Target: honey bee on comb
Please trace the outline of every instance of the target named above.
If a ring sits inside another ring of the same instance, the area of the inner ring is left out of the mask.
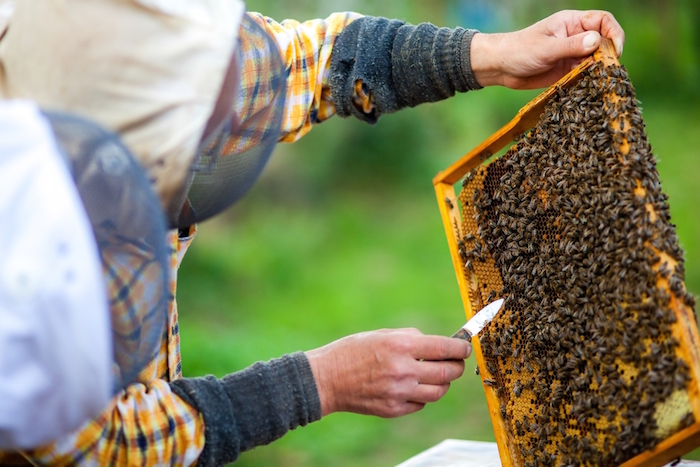
[[[534,129],[520,134],[506,154],[467,173],[459,193],[462,215],[459,251],[467,280],[479,286],[469,297],[474,310],[497,295],[506,299],[503,309],[479,336],[480,352],[490,377],[483,382],[496,390],[498,412],[505,424],[512,463],[517,466],[613,466],[622,464],[696,422],[689,387],[695,376],[675,329],[679,326],[678,306],[693,307],[696,300],[684,287],[683,255],[660,182],[633,87],[624,67],[597,62],[583,71],[580,80],[568,88],[558,87],[547,103]]]

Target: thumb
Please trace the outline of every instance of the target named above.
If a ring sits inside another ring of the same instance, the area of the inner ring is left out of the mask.
[[[592,54],[597,49],[601,42],[601,37],[599,33],[595,31],[589,31],[564,38],[558,39],[550,50],[555,61],[571,58],[581,58]]]

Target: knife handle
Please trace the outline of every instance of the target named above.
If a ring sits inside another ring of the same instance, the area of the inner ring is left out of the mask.
[[[457,338],[466,340],[470,342],[471,343],[472,334],[466,329],[462,328],[450,337],[455,338]]]

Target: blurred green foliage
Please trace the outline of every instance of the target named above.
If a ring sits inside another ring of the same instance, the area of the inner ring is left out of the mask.
[[[212,373],[220,376],[288,352],[311,349],[351,333],[386,327],[416,327],[427,333],[449,335],[463,323],[464,315],[431,183],[432,177],[506,123],[535,93],[492,88],[383,117],[375,128],[353,120],[330,119],[294,145],[280,145],[260,182],[244,200],[220,218],[202,225],[181,269],[178,295],[181,324],[183,366],[186,377]],[[289,18],[304,20],[344,10],[404,19],[411,22],[430,21],[441,26],[477,27],[484,32],[514,30],[564,8],[594,8],[611,10],[626,30],[627,38],[622,63],[626,65],[643,106],[643,113],[665,191],[669,194],[672,214],[686,255],[687,287],[700,294],[700,190],[700,161],[696,139],[700,132],[700,3],[696,0],[570,0],[501,0],[372,2],[368,0],[248,0],[248,7],[279,20]],[[394,420],[339,413],[291,433],[271,445],[243,454],[237,466],[387,466],[396,464],[446,438],[494,440],[480,382],[473,373],[474,361],[468,361],[465,376],[456,382],[445,398],[414,415]]]

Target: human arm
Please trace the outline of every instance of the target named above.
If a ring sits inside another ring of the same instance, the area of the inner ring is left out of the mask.
[[[550,85],[569,71],[580,60],[594,51],[599,44],[601,34],[613,40],[620,54],[624,40],[624,31],[610,13],[599,11],[562,11],[520,31],[501,34],[483,34],[473,30],[440,28],[424,23],[414,26],[400,21],[369,17],[362,18],[349,25],[337,39],[331,59],[331,90],[337,113],[345,118],[351,115],[369,123],[375,123],[382,114],[394,112],[402,108],[445,99],[457,93],[497,84],[515,88],[532,88]]]
[[[248,13],[249,17],[273,37],[279,47],[287,72],[287,93],[280,142],[292,142],[301,138],[316,124],[325,121],[336,113],[343,117],[353,115],[370,123],[375,123],[380,114],[392,112],[400,108],[443,99],[459,91],[480,88],[469,68],[469,43],[476,30],[437,28],[427,22],[415,27],[401,21],[362,16],[356,13],[335,13],[325,19],[310,20],[302,23],[293,20],[275,21],[258,13]],[[244,109],[243,113],[252,113],[257,101],[267,102],[256,86],[255,62],[248,60],[244,62],[241,98],[238,105]],[[242,48],[245,57],[248,46],[242,33]],[[408,72],[412,67],[419,67],[419,72]],[[429,81],[437,82],[439,86],[430,86]],[[392,60],[392,54],[403,59]]]
[[[202,413],[206,429],[206,443],[197,465],[214,465],[235,461],[243,451],[272,442],[291,430],[337,411],[345,411],[385,417],[396,417],[420,410],[426,403],[437,401],[446,393],[450,382],[463,374],[464,366],[462,359],[469,357],[471,346],[466,341],[438,336],[426,336],[414,329],[375,331],[352,335],[306,353],[299,352],[266,362],[259,362],[248,368],[220,379],[210,376],[203,378],[183,379],[170,383],[175,393]]]
[[[375,123],[382,114],[450,97],[456,93],[498,84],[516,89],[543,87],[551,84],[568,72],[575,64],[598,47],[601,35],[612,39],[620,55],[624,42],[624,32],[611,13],[600,11],[561,11],[527,28],[515,32],[499,34],[482,34],[475,30],[440,28],[426,22],[415,26],[402,21],[362,16],[355,13],[335,13],[327,18],[302,22],[286,20],[279,23],[257,13],[249,13],[250,17],[275,38],[288,71],[286,108],[282,126],[281,142],[297,141],[317,124],[337,113],[342,117],[354,116],[369,123]]]
[[[321,407],[308,360],[303,353],[299,352],[266,362],[259,362],[243,370],[226,376],[220,379],[210,376],[199,378],[184,378],[171,383],[174,392],[202,413],[206,428],[205,435],[206,443],[198,461],[198,466],[220,465],[235,461],[241,453],[257,446],[268,444],[284,435],[287,431],[321,419]]]

